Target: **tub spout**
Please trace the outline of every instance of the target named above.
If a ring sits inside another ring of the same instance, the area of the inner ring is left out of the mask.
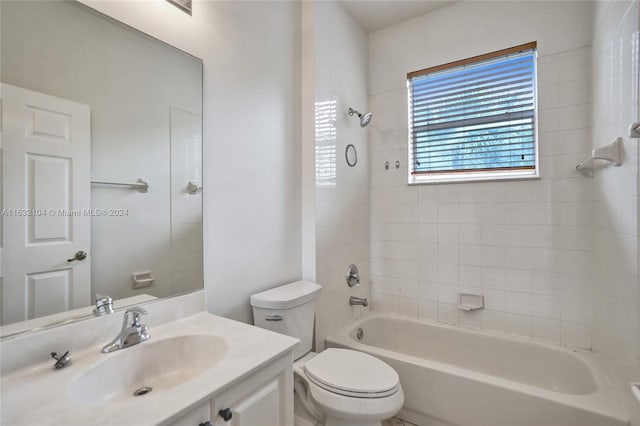
[[[366,307],[368,306],[368,302],[366,298],[362,298],[351,296],[349,299],[350,306],[351,305],[360,305]]]

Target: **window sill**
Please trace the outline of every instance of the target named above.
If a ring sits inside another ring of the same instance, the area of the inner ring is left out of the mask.
[[[541,178],[537,169],[532,171],[531,170],[515,172],[514,171],[502,172],[497,172],[443,173],[427,175],[409,175],[408,185],[436,184],[457,183],[479,182],[496,181],[530,180]]]

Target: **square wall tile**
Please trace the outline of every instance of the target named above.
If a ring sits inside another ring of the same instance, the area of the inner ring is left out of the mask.
[[[529,338],[532,337],[532,317],[528,315],[523,315],[511,313],[506,313],[506,333],[512,335],[520,337],[525,337]]]

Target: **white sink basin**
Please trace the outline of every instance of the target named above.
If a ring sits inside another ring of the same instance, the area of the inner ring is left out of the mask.
[[[213,367],[221,360],[228,350],[228,346],[223,338],[210,335],[187,335],[161,340],[149,340],[140,344],[105,355],[106,359],[86,371],[69,384],[67,393],[70,399],[78,403],[91,406],[122,401],[129,401],[135,398],[143,399],[186,382],[208,369]],[[153,389],[142,396],[134,396],[134,392],[145,387]]]

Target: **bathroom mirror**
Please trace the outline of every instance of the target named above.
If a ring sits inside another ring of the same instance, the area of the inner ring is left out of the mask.
[[[97,294],[111,296],[118,308],[202,288],[202,64],[201,60],[75,2],[55,1],[0,1],[1,22],[2,142],[2,217],[1,282],[2,330],[23,330],[90,316]]]

